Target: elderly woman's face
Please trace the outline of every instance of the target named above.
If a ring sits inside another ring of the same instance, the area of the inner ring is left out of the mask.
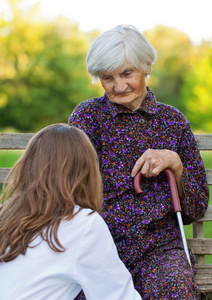
[[[133,67],[130,64],[126,63],[123,66],[111,72],[102,72],[99,77],[102,85],[105,90],[110,101],[125,106],[133,111],[139,108],[145,97],[147,93],[146,85],[145,80],[145,74],[150,75],[151,69],[151,64],[146,73],[142,70],[138,70]]]

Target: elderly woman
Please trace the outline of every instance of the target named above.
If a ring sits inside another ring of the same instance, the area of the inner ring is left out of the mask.
[[[87,55],[87,65],[88,71],[94,80],[99,79],[105,91],[104,96],[85,101],[78,105],[70,116],[69,124],[77,126],[87,133],[95,146],[99,156],[104,189],[103,217],[107,223],[116,244],[119,255],[133,276],[135,287],[144,299],[200,299],[199,289],[194,282],[194,258],[191,253],[192,268],[191,269],[184,252],[179,229],[173,209],[168,182],[163,170],[170,167],[175,176],[180,197],[184,224],[189,224],[203,216],[208,204],[208,192],[205,169],[193,134],[188,121],[183,114],[173,107],[157,102],[154,93],[146,84],[146,77],[150,74],[152,65],[156,57],[156,51],[134,26],[118,26],[113,29],[101,34],[92,44]],[[139,195],[135,194],[132,182],[134,177],[140,169],[143,176],[141,184],[144,193]]]

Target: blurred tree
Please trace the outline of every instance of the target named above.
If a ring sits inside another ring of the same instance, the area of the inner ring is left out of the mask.
[[[201,45],[193,45],[186,34],[174,28],[161,25],[159,25],[143,33],[158,52],[158,57],[156,63],[153,67],[149,84],[155,93],[158,101],[172,105],[179,109],[189,120],[193,131],[212,132],[212,107],[211,103],[212,93],[212,51],[211,47],[212,43],[203,41]]]
[[[86,53],[91,40],[96,33],[85,34],[79,31],[78,26],[63,18],[59,18],[50,23],[45,22],[40,19],[38,3],[28,9],[27,13],[21,8],[22,0],[9,0],[11,7],[11,16],[9,20],[2,14],[0,18],[0,127],[14,127],[22,132],[36,131],[49,124],[57,122],[67,122],[68,117],[75,106],[83,100],[100,94],[100,85],[91,85],[91,80],[86,70],[85,59]]]
[[[99,84],[92,85],[86,69],[85,59],[88,48],[99,32],[84,33],[80,32],[78,25],[64,18],[58,18],[51,22],[42,20],[39,10],[39,0],[31,7],[23,7],[25,0],[8,0],[10,11],[0,14],[0,128],[7,127],[13,127],[22,132],[36,131],[49,124],[57,122],[66,122],[74,107],[83,100],[102,94],[103,90]],[[212,95],[211,81],[212,63],[211,44],[206,42],[199,46],[193,45],[186,34],[174,28],[159,25],[152,29],[145,31],[144,35],[158,51],[158,58],[152,72],[151,77],[147,82],[156,94],[157,100],[175,106],[184,113],[191,123],[192,129],[196,129],[211,132],[212,128],[211,108],[210,99]]]
[[[212,83],[212,54],[211,43],[207,42],[203,42],[198,48],[197,46],[195,52],[189,59],[190,68],[185,77],[184,78],[184,83],[183,87],[181,91],[182,97],[185,102],[186,114],[191,122],[193,129],[199,131],[212,132]]]
[[[158,53],[158,57],[152,71],[151,77],[149,81],[151,86],[155,93],[158,101],[166,103],[174,106],[183,111],[185,109],[184,104],[185,106],[184,100],[181,96],[181,90],[184,83],[184,77],[185,73],[189,70],[188,60],[193,48],[190,40],[185,33],[180,31],[175,28],[169,27],[162,25],[158,25],[152,29],[144,32],[144,34],[147,39],[154,47]]]

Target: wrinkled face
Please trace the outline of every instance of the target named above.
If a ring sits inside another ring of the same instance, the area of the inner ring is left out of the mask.
[[[149,75],[151,71],[151,65],[148,66],[148,70],[144,73],[143,69],[138,70],[133,67],[128,63],[126,63],[119,68],[111,72],[106,71],[99,74],[99,77],[102,85],[105,90],[110,101],[114,103],[120,104],[132,110],[133,111],[139,108],[145,97],[147,93],[145,79],[145,75]]]

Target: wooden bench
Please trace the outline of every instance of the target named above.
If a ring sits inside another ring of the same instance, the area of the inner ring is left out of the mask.
[[[193,224],[193,238],[187,239],[188,245],[192,251],[197,257],[197,262],[195,266],[197,271],[197,274],[195,278],[197,284],[200,288],[202,295],[202,299],[212,300],[212,264],[205,264],[205,255],[212,255],[212,236],[205,238],[204,235],[204,222],[212,222],[212,205],[210,205],[204,217]],[[29,140],[33,135],[32,133],[18,133],[14,134],[6,133],[0,133],[0,149],[25,149],[26,145]],[[202,151],[212,151],[212,134],[197,134],[195,136],[198,143],[199,149]],[[3,183],[10,169],[11,168],[0,168],[0,183]],[[207,174],[208,186],[212,185],[212,169],[207,169]]]
[[[195,267],[197,272],[195,279],[196,284],[199,286],[202,294],[202,299],[208,299],[206,300],[212,299],[212,264],[205,264],[205,255],[212,255],[212,235],[206,239],[204,236],[204,222],[211,222],[210,224],[212,227],[212,205],[209,205],[207,210],[203,218],[192,224],[193,226],[193,239],[187,239],[188,246],[196,256],[196,263]],[[201,153],[204,151],[212,151],[212,134],[208,135],[206,133],[201,135],[195,135]],[[207,169],[207,177],[208,185],[211,186],[212,184],[212,169]]]

